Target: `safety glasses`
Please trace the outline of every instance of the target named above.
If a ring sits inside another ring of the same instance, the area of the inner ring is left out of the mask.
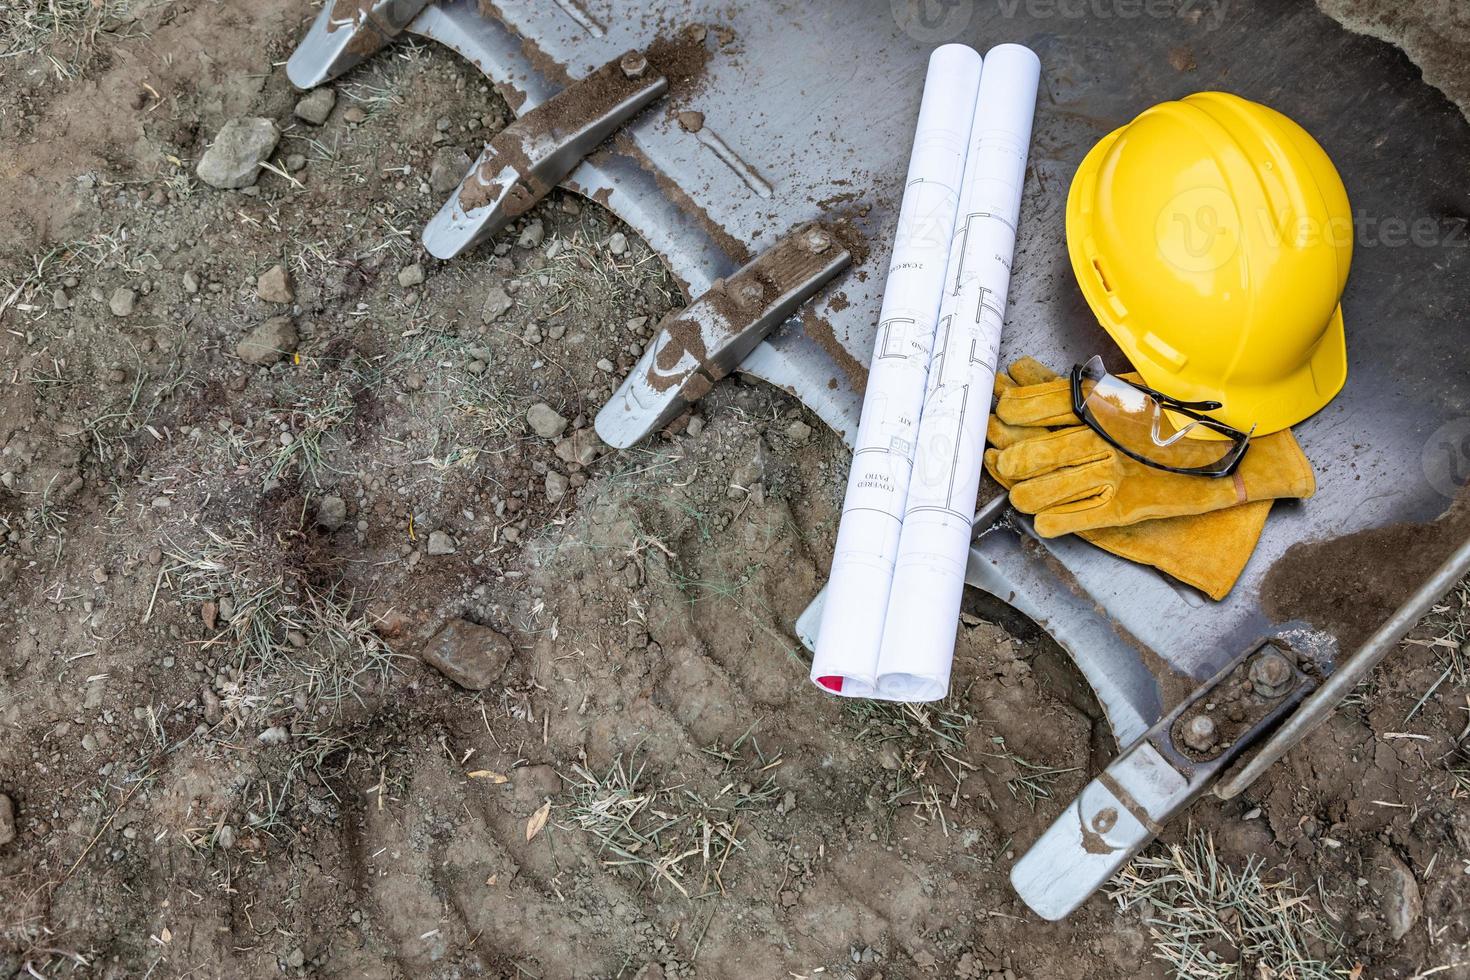
[[[1100,357],[1096,356],[1073,368],[1071,378],[1073,409],[1077,416],[1102,439],[1127,456],[1143,464],[1169,472],[1207,477],[1231,476],[1247,450],[1252,432],[1243,432],[1200,414],[1223,407],[1216,401],[1180,401],[1141,384],[1126,381],[1108,373]]]

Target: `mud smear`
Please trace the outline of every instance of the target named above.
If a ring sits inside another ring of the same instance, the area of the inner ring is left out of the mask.
[[[1297,543],[1269,569],[1262,586],[1262,608],[1277,622],[1300,619],[1336,634],[1346,650],[1356,647],[1389,618],[1415,590],[1470,534],[1470,485],[1466,485],[1446,513],[1429,523],[1406,523],[1365,530],[1329,540]]]
[[[698,88],[712,54],[706,43],[708,29],[703,25],[692,25],[671,36],[660,37],[648,46],[645,53],[651,65],[668,79],[671,98],[681,99],[694,93]]]
[[[865,392],[868,377],[868,368],[853,356],[835,335],[833,328],[828,321],[809,310],[804,310],[801,315],[802,328],[832,359],[842,370],[848,381],[848,387],[855,392]],[[836,387],[833,383],[828,387]]]

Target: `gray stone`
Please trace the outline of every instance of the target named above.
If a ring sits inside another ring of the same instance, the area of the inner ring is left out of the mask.
[[[256,293],[258,298],[268,302],[288,304],[294,300],[289,274],[284,265],[277,264],[261,274],[257,281]]]
[[[249,331],[236,347],[237,356],[247,364],[262,366],[273,364],[295,351],[298,337],[294,322],[287,316],[277,316],[269,319]]]
[[[602,451],[603,445],[591,428],[576,431],[570,436],[558,442],[554,448],[555,454],[565,462],[586,466],[591,464]]]
[[[454,554],[457,549],[456,540],[449,534],[441,530],[435,530],[429,534],[427,546],[428,554],[436,556]]]
[[[254,185],[262,163],[270,158],[280,138],[280,132],[273,121],[259,117],[244,117],[231,120],[226,123],[199,161],[197,172],[200,179],[211,186],[222,189],[237,189]]]
[[[1370,866],[1367,870],[1369,891],[1375,896],[1380,911],[1389,929],[1392,940],[1396,942],[1404,937],[1416,923],[1423,911],[1423,902],[1420,888],[1414,873],[1391,848],[1380,844],[1368,854]]]
[[[323,498],[319,504],[316,517],[316,523],[328,531],[334,531],[340,528],[345,522],[347,518],[347,505],[344,499],[338,496],[332,495]]]
[[[14,840],[17,835],[14,813],[14,804],[8,795],[0,793],[0,846],[4,846]]]
[[[522,231],[518,239],[518,245],[523,248],[537,248],[543,243],[545,235],[543,222],[538,218],[528,223]]]
[[[315,89],[298,101],[294,109],[295,117],[318,127],[326,122],[336,104],[337,95],[333,89],[324,87]]]
[[[545,494],[548,502],[555,504],[559,502],[565,497],[570,485],[567,477],[556,470],[548,470],[545,479]]]
[[[446,146],[437,150],[431,162],[429,184],[434,193],[444,195],[454,190],[469,171],[473,164],[472,158],[460,147]]]
[[[786,429],[787,437],[794,446],[804,446],[812,435],[812,428],[801,420],[795,420]]]
[[[527,412],[527,421],[532,431],[539,437],[546,439],[555,439],[561,436],[568,424],[568,420],[545,403],[538,403],[531,406]]]
[[[513,301],[504,288],[498,285],[490,288],[482,308],[482,321],[487,324],[496,320],[512,307]]]
[[[413,263],[401,269],[397,275],[397,281],[401,287],[408,288],[422,284],[425,278],[423,267],[418,263]]]
[[[616,256],[620,256],[626,253],[628,248],[628,241],[626,235],[621,232],[618,232],[609,237],[608,244],[608,248],[612,255]]]
[[[200,288],[200,283],[198,275],[191,270],[186,270],[182,276],[182,287],[186,294],[194,295],[198,293]]]
[[[471,690],[483,690],[493,685],[503,672],[514,650],[509,640],[491,628],[461,619],[448,622],[426,645],[420,655],[421,659],[458,685]]]
[[[111,295],[109,299],[109,307],[114,316],[125,317],[130,315],[135,311],[137,294],[131,289],[126,287],[118,287]]]

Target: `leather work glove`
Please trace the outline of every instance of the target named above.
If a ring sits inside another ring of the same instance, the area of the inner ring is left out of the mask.
[[[1079,536],[1093,545],[1125,559],[1154,567],[1218,600],[1228,594],[1254,550],[1272,504],[1268,499],[1206,513],[1141,521],[1125,527],[1091,529],[1079,532]],[[1034,425],[1011,425],[991,415],[988,438],[995,450],[1005,450],[1025,440],[1049,434],[1045,424],[1075,426],[1079,422],[1070,409],[1070,386],[1068,382],[1065,410],[1038,417]],[[996,393],[1003,398],[1007,390],[1055,382],[1057,374],[1028,356],[1012,364],[1008,374],[997,374]],[[993,461],[999,453],[987,452],[986,466],[992,477],[1009,490],[1011,483],[996,472]]]
[[[1278,498],[1306,498],[1316,490],[1312,468],[1288,429],[1254,439],[1233,476],[1218,478],[1172,473],[1137,462],[1117,450],[1072,415],[1070,380],[1058,378],[1037,384],[1013,387],[1001,393],[995,414],[1003,424],[1025,428],[1060,425],[1065,427],[1024,439],[1008,448],[987,450],[987,464],[1000,483],[1009,484],[1011,504],[1035,516],[1034,525],[1041,537],[1053,537],[1103,527],[1122,527],[1153,519],[1208,513],[1249,502]]]

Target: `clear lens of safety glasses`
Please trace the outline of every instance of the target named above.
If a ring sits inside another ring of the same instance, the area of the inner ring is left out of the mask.
[[[1228,476],[1236,469],[1248,446],[1251,434],[1231,428],[1200,413],[1221,408],[1220,402],[1182,402],[1142,385],[1123,380],[1107,372],[1100,357],[1094,356],[1087,363],[1075,366],[1072,373],[1072,393],[1074,412],[1101,438],[1136,461],[1171,472],[1210,477]]]

